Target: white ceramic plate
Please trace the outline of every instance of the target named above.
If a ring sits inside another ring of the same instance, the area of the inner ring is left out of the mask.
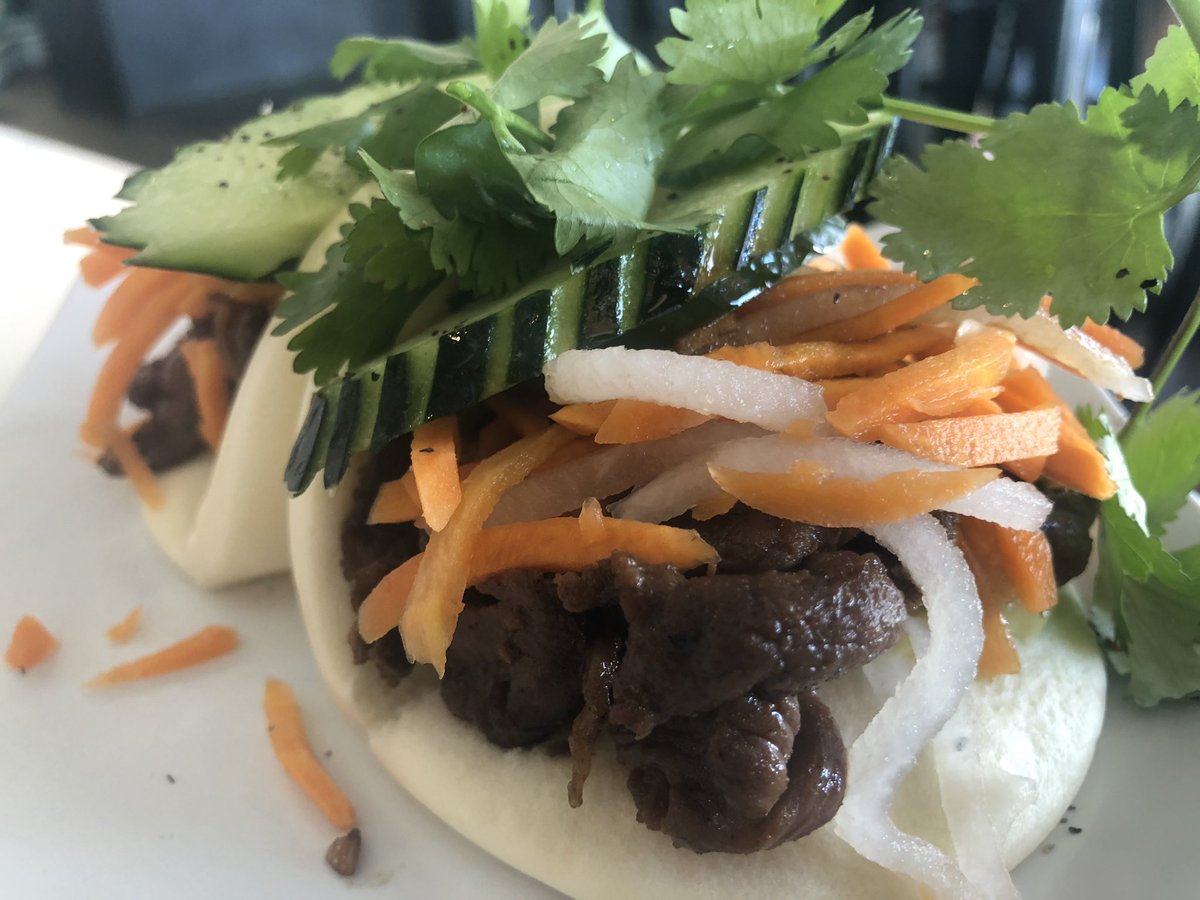
[[[289,585],[281,578],[211,595],[188,586],[151,544],[126,485],[102,477],[78,450],[77,427],[99,358],[87,338],[101,295],[78,287],[0,414],[0,637],[5,641],[18,617],[32,611],[60,638],[61,648],[47,664],[23,676],[0,668],[0,896],[28,898],[192,898],[389,896],[523,898],[556,896],[458,837],[391,783],[327,695],[312,663]],[[1200,893],[1200,780],[1195,769],[1200,738],[1200,703],[1178,703],[1143,712],[1122,699],[1114,686],[1095,763],[1071,813],[1016,875],[1026,898],[1111,897],[1196,898]],[[272,674],[291,682],[305,713],[312,743],[358,807],[365,843],[360,874],[348,881],[334,876],[321,859],[333,832],[281,772],[269,749],[261,711],[262,683]],[[148,652],[216,621],[236,626],[244,641],[238,652],[205,668],[104,692],[88,691],[82,682],[117,662]],[[145,606],[143,630],[128,646],[110,645],[103,631],[138,604]],[[1200,536],[1200,518],[1192,508],[1186,529]]]

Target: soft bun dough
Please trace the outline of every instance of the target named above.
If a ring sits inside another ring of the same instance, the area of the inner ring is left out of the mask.
[[[354,487],[351,476],[335,494],[312,489],[293,502],[289,523],[294,576],[309,638],[322,675],[350,719],[365,729],[371,748],[398,782],[429,809],[469,839],[508,864],[574,897],[727,898],[737,896],[882,900],[915,895],[913,885],[859,857],[827,826],[796,842],[752,856],[699,855],[672,847],[670,839],[639,824],[623,773],[602,744],[579,810],[572,810],[565,799],[571,760],[538,750],[501,750],[446,711],[427,666],[389,690],[370,666],[353,666],[346,638],[353,623],[346,584],[340,573],[340,531]],[[986,798],[993,822],[1004,823],[1004,854],[1013,867],[1047,835],[1077,791],[1090,762],[1104,714],[1105,673],[1098,650],[1081,618],[1065,604],[1038,633],[1019,642],[1023,673],[974,686],[973,703],[982,771],[970,794]],[[950,849],[932,754],[927,749],[921,763],[902,787],[895,812],[898,824]],[[831,706],[849,743],[882,702],[861,670],[822,687],[821,695]],[[898,648],[880,666],[897,663]]]
[[[147,526],[168,557],[193,581],[203,588],[216,588],[289,570],[286,521],[289,494],[284,483],[284,470],[311,387],[309,377],[293,372],[293,356],[286,347],[291,336],[272,336],[273,320],[253,353],[233,403],[218,454],[211,453],[159,476],[165,502],[158,510],[141,506]],[[328,247],[340,239],[340,227],[348,218],[348,212],[334,220],[312,246],[299,266],[304,272],[321,268]]]

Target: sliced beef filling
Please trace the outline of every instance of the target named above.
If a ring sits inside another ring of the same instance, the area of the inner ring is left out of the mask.
[[[779,519],[738,503],[729,513],[703,521],[695,520],[688,514],[669,523],[674,526],[693,529],[718,552],[720,559],[717,571],[723,574],[748,574],[770,571],[790,571],[797,568],[814,553],[839,549],[858,532],[853,529],[834,529]]]
[[[876,556],[839,551],[813,555],[803,571],[686,578],[667,566],[643,566],[628,557],[613,559],[613,571],[628,627],[627,650],[615,677],[610,721],[642,737],[668,718],[699,713],[740,698],[757,687],[800,689],[864,664],[895,643],[906,614],[903,597]]]
[[[178,344],[166,354],[143,364],[131,384],[127,397],[132,404],[148,413],[148,418],[133,434],[132,439],[141,456],[154,472],[167,471],[198,456],[208,448],[199,432],[199,417],[192,378]],[[270,318],[270,309],[262,304],[240,303],[215,295],[213,315],[195,322],[183,340],[213,338],[229,371],[231,397],[243,378],[246,366]],[[106,453],[98,462],[108,474],[119,475],[124,472],[112,453]]]
[[[639,821],[672,837],[674,844],[700,852],[748,853],[773,847],[801,837],[829,821],[840,806],[844,792],[845,749],[829,710],[810,692],[754,691],[704,714],[672,720],[656,728],[649,737],[636,741],[629,734],[618,736],[617,759],[631,768],[628,784],[636,804]]]
[[[552,576],[526,570],[516,570],[486,581],[477,592],[468,592],[468,601],[460,617],[448,653],[440,692],[451,713],[478,726],[491,741],[503,747],[527,746],[542,741],[570,723],[583,703],[582,684],[588,646],[582,619],[567,612],[559,601]]]

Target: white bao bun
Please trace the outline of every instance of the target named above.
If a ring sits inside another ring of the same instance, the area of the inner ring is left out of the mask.
[[[536,750],[501,750],[446,711],[432,678],[423,671],[408,677],[397,690],[385,687],[372,665],[354,666],[346,638],[354,622],[340,565],[340,531],[353,491],[353,472],[334,494],[313,488],[291,504],[289,527],[294,576],[308,635],[321,672],[347,717],[363,730],[375,754],[403,788],[473,843],[534,878],[574,897],[728,898],[733,896],[862,899],[916,897],[915,886],[859,857],[826,826],[796,842],[750,856],[700,855],[673,847],[669,838],[639,825],[624,774],[603,745],[585,789],[583,807],[572,811],[565,796],[571,760]],[[974,685],[971,693],[981,771],[970,783],[971,801],[985,802],[993,822],[999,824],[1006,865],[1013,867],[1034,849],[1051,830],[1081,785],[1099,734],[1104,712],[1105,672],[1092,636],[1075,611],[1064,606],[1039,633],[1020,641],[1022,675]],[[882,703],[876,688],[903,666],[906,650],[898,649],[868,667],[823,686],[820,693],[833,710],[848,745]],[[898,825],[952,852],[933,756],[928,747],[919,766],[902,786],[894,813]]]

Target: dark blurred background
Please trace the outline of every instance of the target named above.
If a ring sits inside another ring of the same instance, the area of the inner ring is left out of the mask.
[[[324,67],[338,39],[360,33],[402,34],[436,40],[455,38],[471,29],[471,0],[0,0],[0,123],[152,167],[167,161],[178,144],[222,133],[269,102],[278,105],[300,95],[335,88]],[[892,90],[902,96],[988,114],[1002,114],[1048,100],[1091,101],[1105,85],[1133,76],[1174,17],[1163,0],[877,0],[877,21],[911,6],[919,6],[927,21],[913,63],[902,72]],[[1127,327],[1153,354],[1174,328],[1200,282],[1200,253],[1188,253],[1197,240],[1198,205],[1187,201],[1170,219],[1167,230],[1180,264],[1152,317],[1136,317]],[[617,29],[634,45],[653,57],[654,43],[671,32],[668,9],[682,0],[608,0],[607,12]],[[914,154],[924,142],[946,137],[927,128],[904,126],[899,150]],[[535,18],[568,14],[584,0],[532,0]],[[847,0],[842,19],[873,5],[867,0]]]

